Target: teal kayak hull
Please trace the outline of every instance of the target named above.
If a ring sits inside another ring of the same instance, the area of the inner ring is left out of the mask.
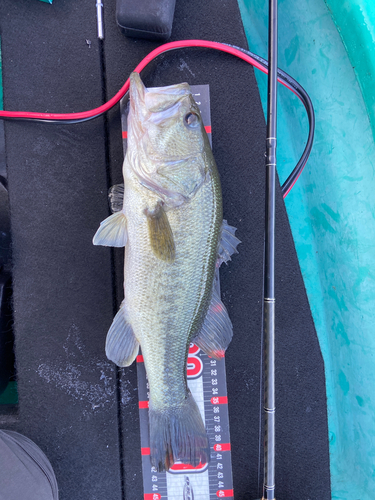
[[[301,269],[325,364],[329,432],[332,499],[349,500],[373,500],[375,489],[375,302],[375,94],[374,90],[375,64],[375,4],[369,1],[345,0],[279,0],[279,67],[295,78],[310,94],[316,113],[316,130],[313,151],[302,175],[285,201]],[[280,85],[278,97],[278,173],[282,184],[301,155],[307,137],[307,117],[302,106],[294,95]],[[267,58],[268,2],[257,0],[238,0],[250,50]],[[266,110],[267,84],[265,74],[255,71],[264,110]]]

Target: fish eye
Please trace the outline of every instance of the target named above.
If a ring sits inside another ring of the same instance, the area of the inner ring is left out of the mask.
[[[194,128],[198,126],[199,124],[199,117],[196,113],[192,112],[190,112],[186,114],[184,118],[185,125],[189,127],[190,128]]]

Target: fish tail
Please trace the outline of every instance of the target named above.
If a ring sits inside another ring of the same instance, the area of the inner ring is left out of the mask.
[[[150,403],[149,418],[150,422],[150,441],[151,463],[159,472],[170,469],[177,460],[195,467],[195,466],[209,462],[210,454],[209,444],[207,435],[199,409],[192,395],[189,391],[182,405],[175,407],[162,410],[153,409],[151,400]]]

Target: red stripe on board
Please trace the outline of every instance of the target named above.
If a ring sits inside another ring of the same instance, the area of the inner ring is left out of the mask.
[[[174,471],[178,471],[191,470],[198,471],[205,468],[207,464],[205,463],[207,462],[203,463],[200,462],[198,466],[193,466],[189,464],[179,463],[173,465],[170,469],[170,470]]]
[[[211,399],[211,403],[216,405],[217,404],[228,404],[228,399],[225,395],[225,397],[212,397]]]
[[[139,355],[136,357],[136,361],[137,363],[144,362],[144,360],[143,355]]]
[[[212,132],[211,126],[205,126],[206,133],[211,134]]]
[[[158,493],[147,493],[145,494],[144,495],[144,500],[159,500],[161,499],[161,495]]]
[[[142,447],[141,450],[141,454],[144,455],[150,455],[150,447]]]
[[[233,498],[234,494],[233,489],[229,490],[218,490],[216,494],[218,498]]]
[[[217,451],[230,451],[231,449],[231,444],[229,443],[223,443],[221,444],[215,444],[214,446],[214,450]]]
[[[127,139],[128,135],[128,132],[126,131],[122,131],[122,137],[123,139]]]
[[[147,401],[139,401],[139,408],[142,409],[147,409],[149,406],[149,402]]]

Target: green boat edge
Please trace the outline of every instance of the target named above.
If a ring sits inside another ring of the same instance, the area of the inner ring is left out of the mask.
[[[372,500],[375,489],[375,338],[374,332],[375,308],[375,206],[374,202],[375,182],[375,94],[374,90],[375,62],[375,4],[369,0],[279,0],[279,66],[300,82],[310,95],[316,112],[316,129],[313,151],[302,175],[285,201],[297,253],[325,365],[330,452],[331,499],[350,500]],[[282,183],[298,160],[307,139],[307,117],[296,96],[280,86],[278,116],[278,174]],[[250,50],[267,58],[268,2],[261,0],[238,0],[244,26]],[[255,71],[263,107],[266,111],[267,84],[265,75]]]

